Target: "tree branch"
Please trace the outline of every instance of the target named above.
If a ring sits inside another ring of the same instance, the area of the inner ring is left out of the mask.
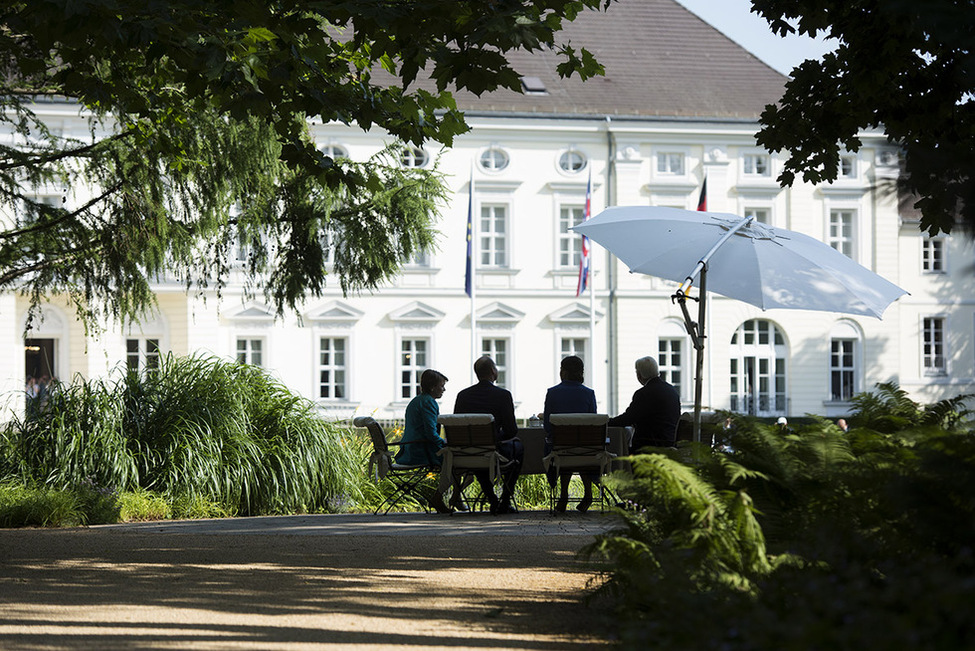
[[[45,165],[65,159],[79,157],[104,145],[111,142],[129,137],[135,133],[134,128],[127,131],[112,135],[96,142],[75,149],[67,150],[61,150],[55,154],[45,155],[39,155],[32,160],[27,156],[18,161],[12,161],[8,163],[0,164],[0,172],[6,171],[27,165]]]
[[[8,239],[22,235],[49,229],[73,218],[86,211],[92,206],[118,191],[125,184],[121,181],[100,195],[91,199],[82,206],[75,210],[67,213],[56,219],[41,223],[37,223],[19,230],[0,232],[0,240],[4,239]]]

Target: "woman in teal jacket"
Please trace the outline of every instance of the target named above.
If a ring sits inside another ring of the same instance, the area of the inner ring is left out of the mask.
[[[441,466],[442,460],[436,453],[445,445],[445,441],[440,437],[437,419],[439,415],[439,406],[436,400],[443,396],[447,379],[444,375],[432,369],[425,369],[420,378],[420,394],[413,398],[406,408],[405,417],[405,424],[400,447],[395,459],[396,463],[407,465],[420,465]]]
[[[436,400],[443,396],[447,380],[446,376],[432,369],[426,369],[420,376],[420,394],[413,398],[406,408],[404,431],[395,460],[397,464],[407,465],[440,467],[443,459],[436,453],[446,444],[439,434],[440,427],[437,421],[439,414],[439,406]],[[440,493],[435,488],[428,499],[431,506],[439,513],[449,513],[451,509],[446,506]],[[455,498],[452,502],[455,508],[463,508],[459,488],[455,486]]]

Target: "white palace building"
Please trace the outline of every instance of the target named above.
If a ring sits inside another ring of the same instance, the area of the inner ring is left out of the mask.
[[[103,377],[145,364],[160,352],[212,355],[262,366],[294,391],[317,402],[329,419],[371,414],[379,418],[401,418],[423,368],[434,367],[450,377],[440,411],[450,413],[457,392],[472,382],[472,359],[486,352],[498,362],[501,384],[513,392],[519,419],[541,411],[546,389],[558,382],[559,359],[573,353],[585,359],[587,384],[595,390],[600,411],[618,414],[638,387],[632,362],[643,355],[657,356],[665,378],[679,388],[687,411],[693,407],[694,352],[673,296],[677,283],[630,272],[610,254],[593,244],[591,296],[576,296],[581,238],[567,229],[581,221],[590,176],[593,214],[613,205],[657,205],[695,209],[705,177],[709,210],[734,213],[822,240],[909,292],[889,307],[882,319],[821,312],[761,309],[711,294],[703,390],[703,406],[765,416],[816,414],[833,417],[847,413],[850,396],[887,380],[899,383],[916,400],[927,402],[975,390],[975,289],[972,245],[961,235],[929,237],[921,233],[908,203],[877,189],[898,176],[899,152],[879,131],[862,133],[862,149],[842,156],[840,178],[832,184],[779,187],[776,181],[783,159],[756,146],[757,120],[764,106],[779,99],[786,79],[672,0],[622,1],[605,12],[583,15],[565,31],[575,47],[587,46],[606,67],[606,76],[585,82],[557,78],[554,54],[514,56],[526,92],[456,97],[473,129],[448,149],[415,149],[402,164],[421,167],[438,160],[453,193],[438,222],[439,246],[407,264],[391,284],[373,293],[344,297],[337,285],[280,320],[267,305],[245,299],[242,284],[231,284],[221,300],[200,300],[175,283],[158,285],[158,315],[138,326],[87,337],[66,299],[52,296],[43,307],[43,320],[25,335],[26,297],[0,293],[0,392],[19,397],[28,375]],[[328,153],[364,160],[390,142],[386,134],[335,124],[313,124],[313,136]],[[53,103],[41,109],[54,127],[81,136],[87,127],[76,106]],[[464,293],[468,199],[472,198],[476,263],[474,301]],[[7,415],[23,401],[6,401]]]

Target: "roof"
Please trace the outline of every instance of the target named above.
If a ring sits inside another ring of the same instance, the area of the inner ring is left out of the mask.
[[[562,80],[555,71],[560,58],[553,51],[511,53],[509,59],[516,70],[531,84],[540,81],[547,92],[520,94],[504,89],[478,96],[465,92],[456,93],[458,108],[470,113],[533,113],[559,115],[641,117],[684,117],[757,119],[766,105],[776,102],[782,95],[787,78],[673,0],[617,0],[605,12],[586,11],[564,27],[562,38],[578,50],[585,46],[606,69],[606,75],[583,82],[576,76]]]

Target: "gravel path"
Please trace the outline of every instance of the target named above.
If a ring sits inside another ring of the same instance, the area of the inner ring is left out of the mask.
[[[0,649],[344,649],[584,649],[608,646],[604,613],[581,600],[591,572],[574,554],[612,523],[610,516],[569,514],[558,518],[538,511],[497,518],[481,514],[455,514],[448,517],[420,514],[302,516],[133,524],[57,530],[0,530]]]

